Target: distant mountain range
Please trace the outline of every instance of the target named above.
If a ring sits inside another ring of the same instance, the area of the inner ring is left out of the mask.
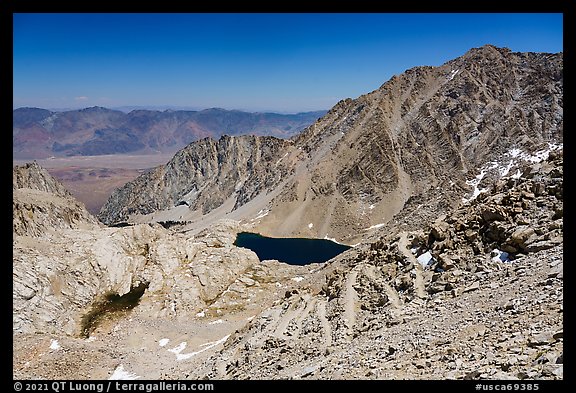
[[[92,155],[134,153],[175,152],[192,142],[205,137],[218,138],[223,135],[269,135],[287,139],[296,134],[324,115],[328,111],[320,111],[291,114],[265,113],[253,113],[215,108],[198,111],[172,110],[159,111],[151,110],[134,110],[128,113],[101,107],[92,107],[84,109],[57,112],[39,108],[18,108],[13,111],[13,157],[21,159],[33,159],[57,156]]]

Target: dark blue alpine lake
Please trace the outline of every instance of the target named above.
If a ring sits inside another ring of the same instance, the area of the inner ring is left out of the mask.
[[[336,243],[330,240],[320,239],[296,238],[273,238],[262,236],[258,234],[246,232],[242,232],[237,235],[234,245],[252,250],[257,254],[260,260],[275,259],[282,262],[295,265],[304,265],[317,262],[324,262],[347,250],[352,247]]]

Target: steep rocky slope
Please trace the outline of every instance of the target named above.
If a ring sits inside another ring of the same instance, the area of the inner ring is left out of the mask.
[[[77,228],[83,226],[96,226],[98,222],[86,209],[84,205],[73,198],[71,194],[55,179],[44,169],[34,162],[23,166],[14,166],[13,171],[13,232],[19,235],[38,236],[47,230],[62,228]]]
[[[509,164],[507,154],[513,147],[530,152],[562,140],[562,55],[514,53],[506,49],[485,46],[470,51],[463,56],[438,67],[417,67],[393,78],[376,91],[354,100],[343,101],[326,116],[303,132],[296,142],[308,155],[309,165],[288,183],[283,192],[271,205],[270,214],[262,220],[262,227],[271,234],[284,236],[293,233],[333,237],[354,242],[368,228],[386,223],[397,213],[413,211],[412,222],[423,223],[418,216],[439,202],[438,211],[456,205],[470,188],[465,182],[476,177],[487,162]],[[412,198],[420,198],[423,209],[415,209],[405,205]],[[433,200],[442,194],[441,202]],[[314,228],[308,232],[309,222]]]
[[[253,252],[233,246],[235,235],[239,230],[237,222],[224,221],[193,237],[185,233],[173,233],[156,224],[152,226],[144,224],[131,227],[64,230],[47,233],[36,239],[15,235],[13,246],[13,319],[14,379],[108,379],[121,367],[149,379],[181,379],[190,374],[190,362],[201,361],[221,346],[231,333],[243,326],[256,315],[279,300],[316,266],[292,266],[273,261],[262,264]]]
[[[13,111],[13,157],[25,159],[42,158],[53,156],[92,155],[152,152],[174,152],[192,142],[208,136],[216,138],[224,134],[243,135],[272,135],[280,137],[289,137],[300,131],[325,113],[325,111],[310,112],[294,114],[253,113],[215,108],[198,111],[167,111],[135,110],[128,113],[101,107],[94,107],[61,112],[54,112],[38,108],[19,108]]]
[[[217,301],[225,290],[243,274],[257,274],[259,269],[262,275],[284,275],[288,272],[300,270],[307,272],[307,268],[287,266],[283,268],[258,267],[259,261],[254,253],[246,249],[238,249],[232,245],[237,230],[234,223],[223,223],[209,231],[194,237],[170,233],[159,225],[151,226],[143,224],[132,227],[87,230],[63,231],[33,239],[17,236],[14,241],[14,331],[22,333],[32,333],[36,331],[55,334],[61,332],[74,336],[82,335],[89,328],[87,316],[94,314],[113,296],[123,296],[145,286],[136,313],[153,319],[164,318],[191,318]],[[225,309],[232,306],[228,302],[219,307]],[[261,307],[263,302],[258,302],[256,307]]]
[[[520,53],[488,45],[470,50],[464,55],[439,67],[415,67],[392,79],[373,92],[352,100],[342,100],[326,115],[271,155],[268,165],[260,168],[248,167],[246,161],[233,162],[237,172],[248,174],[234,179],[239,188],[234,195],[212,187],[211,192],[217,194],[216,203],[204,201],[201,194],[189,194],[188,211],[178,210],[183,221],[193,221],[199,216],[217,208],[229,195],[233,197],[232,209],[238,209],[260,195],[259,210],[236,214],[254,224],[254,229],[270,236],[288,236],[327,237],[351,244],[367,238],[378,228],[388,224],[397,214],[411,215],[411,223],[416,226],[424,224],[428,217],[460,203],[463,197],[471,197],[481,185],[515,169],[521,155],[527,156],[537,151],[552,150],[563,142],[563,75],[562,54]],[[146,187],[142,179],[129,183],[116,193],[103,208],[100,218],[107,223],[128,219],[157,210],[169,210],[180,201],[175,198],[166,198],[165,194],[182,195],[197,186],[194,176],[188,184],[174,183],[158,189],[158,182],[150,182]],[[185,169],[172,163],[156,171],[166,178],[184,172],[194,173],[198,165],[193,162]],[[217,165],[203,173],[202,181],[213,184],[221,175]],[[153,205],[137,198],[144,193],[152,200],[163,199],[166,203]],[[234,147],[233,137],[210,145]],[[189,146],[184,151],[203,149],[204,141],[195,146]],[[229,191],[230,185],[225,182],[223,188]],[[246,143],[239,137],[237,144]],[[259,143],[249,145],[258,148]]]
[[[205,214],[218,207],[230,198],[234,198],[233,208],[240,206],[246,201],[251,199],[260,192],[265,192],[277,186],[281,180],[289,174],[290,168],[285,161],[279,160],[285,152],[293,150],[292,142],[272,137],[257,137],[253,136],[231,137],[225,136],[217,141],[207,138],[192,144],[178,152],[168,164],[158,167],[143,175],[113,193],[97,215],[102,221],[109,224],[128,220],[131,213],[147,214],[156,211],[184,205],[193,211],[199,211]]]

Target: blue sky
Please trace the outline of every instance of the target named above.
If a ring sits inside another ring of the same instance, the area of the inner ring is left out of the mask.
[[[13,108],[25,106],[48,108],[82,108],[96,105],[108,107],[131,106],[165,106],[201,108],[217,107],[253,111],[295,112],[328,109],[341,99],[354,98],[378,88],[391,77],[417,65],[439,65],[464,53],[471,48],[489,44],[508,47],[514,51],[558,52],[563,50],[563,14],[515,14],[382,14],[13,14]]]

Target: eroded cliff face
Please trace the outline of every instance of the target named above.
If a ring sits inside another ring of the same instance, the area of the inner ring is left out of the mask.
[[[71,228],[77,228],[83,226],[97,226],[98,222],[86,209],[84,205],[76,200],[66,189],[43,168],[34,162],[21,166],[14,166],[13,171],[13,232],[18,235],[38,236],[48,230]]]
[[[190,211],[197,211],[206,214],[231,199],[233,208],[239,207],[259,193],[265,192],[273,188],[290,173],[291,168],[286,161],[279,160],[282,156],[294,148],[292,142],[272,137],[261,137],[249,136],[233,137],[225,136],[217,141],[207,138],[192,144],[177,153],[172,160],[165,165],[156,168],[115,191],[101,210],[98,216],[104,223],[110,224],[128,220],[132,214],[146,214],[182,205],[188,206]]]
[[[305,274],[312,268],[271,262],[263,266],[253,251],[234,247],[235,234],[241,230],[237,222],[229,220],[219,222],[210,229],[193,236],[183,233],[174,233],[157,224],[152,225],[144,224],[119,228],[86,227],[63,230],[57,227],[33,237],[15,234],[13,244],[13,328],[15,333],[63,334],[73,337],[88,337],[101,320],[114,319],[117,313],[108,312],[112,305],[109,300],[141,291],[131,315],[154,320],[191,320],[199,313],[207,317],[215,317],[221,314],[254,313],[283,294],[282,289],[277,287],[276,282],[288,282],[298,274]],[[124,317],[127,310],[119,310]]]
[[[262,199],[260,208],[237,216],[253,224],[255,229],[270,236],[291,236],[326,237],[352,244],[368,237],[374,230],[387,224],[400,213],[412,215],[408,225],[422,225],[433,215],[459,204],[463,198],[474,194],[472,183],[488,163],[504,169],[515,157],[510,152],[532,153],[562,144],[563,118],[563,73],[562,54],[520,53],[488,45],[471,50],[463,56],[438,67],[416,67],[394,77],[375,91],[355,99],[343,100],[291,142],[269,138],[247,137],[226,137],[217,142],[207,139],[191,145],[177,154],[172,162],[128,184],[112,196],[98,217],[106,223],[128,220],[137,215],[172,209],[179,204],[185,204],[190,208],[181,215],[183,221],[195,219],[190,212],[205,214],[228,202],[231,210],[238,210],[258,196]],[[503,171],[486,174],[492,180],[502,175]],[[506,170],[516,170],[516,162]]]
[[[22,166],[15,166],[13,169],[13,189],[33,189],[63,197],[70,197],[71,195],[60,182],[54,178],[43,168],[34,161]]]
[[[562,54],[514,53],[506,49],[485,46],[470,51],[463,56],[438,67],[416,67],[394,77],[375,91],[355,100],[343,100],[324,117],[303,132],[294,142],[306,153],[305,166],[290,179],[279,197],[272,201],[269,215],[262,219],[260,227],[269,235],[302,235],[333,238],[354,244],[370,232],[366,229],[387,223],[401,211],[405,214],[412,212],[410,224],[422,225],[427,221],[420,216],[431,211],[435,214],[457,205],[463,197],[473,193],[467,181],[473,180],[489,161],[505,167],[512,158],[509,153],[514,149],[530,152],[549,148],[548,143],[562,143],[563,103]],[[420,200],[417,204],[410,205],[410,200]],[[492,180],[500,175],[494,172]]]

